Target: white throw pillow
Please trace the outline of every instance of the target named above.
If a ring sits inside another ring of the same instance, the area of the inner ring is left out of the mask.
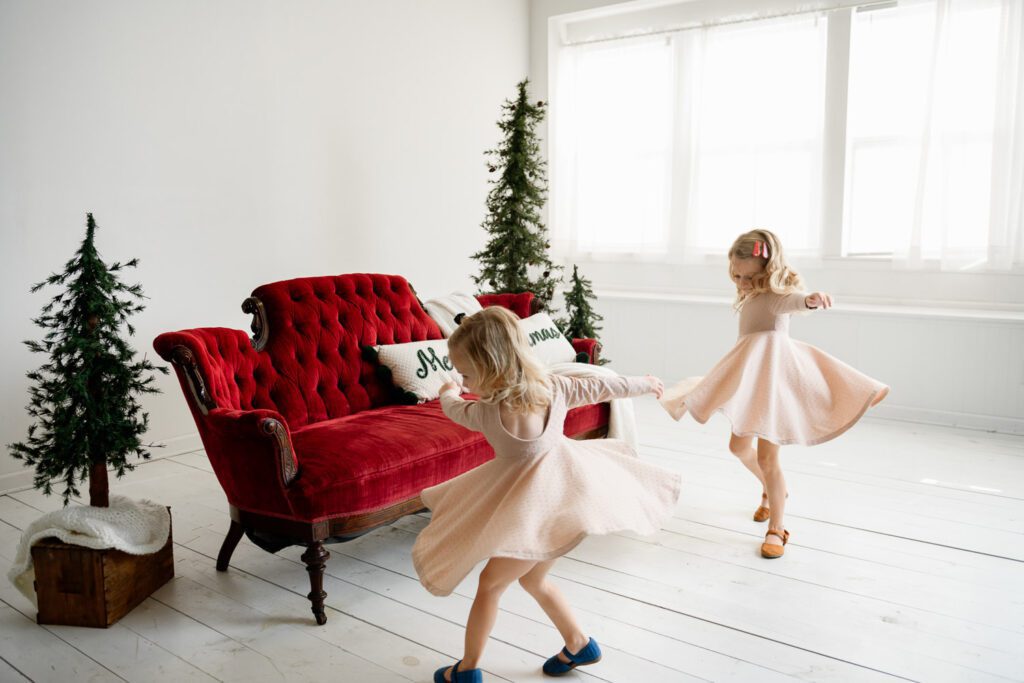
[[[576,361],[576,353],[574,349],[551,319],[546,313],[538,313],[520,321],[520,326],[533,352],[544,364],[549,366],[556,363]]]
[[[428,315],[437,323],[444,337],[448,338],[452,335],[459,324],[456,320],[460,315],[471,315],[483,309],[474,296],[459,292],[455,292],[445,297],[440,297],[428,300],[423,306]]]
[[[441,386],[450,381],[462,386],[463,379],[450,361],[448,351],[448,343],[446,339],[375,346],[379,363],[390,370],[393,383],[398,387],[416,396],[417,402],[421,403],[438,398]]]

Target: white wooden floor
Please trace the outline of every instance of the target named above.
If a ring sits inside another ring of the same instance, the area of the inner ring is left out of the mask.
[[[673,423],[649,400],[636,401],[643,457],[683,473],[684,493],[674,517],[662,532],[648,539],[622,535],[589,539],[556,565],[553,575],[606,653],[602,662],[565,678],[632,683],[686,681],[1024,680],[1024,438],[869,419],[836,441],[813,448],[783,448],[790,497],[787,524],[793,535],[784,558],[767,562],[756,553],[764,527],[749,520],[760,494],[758,484],[725,450],[728,427],[723,421]],[[176,578],[109,630],[36,626],[31,605],[4,580],[0,586],[0,681],[81,681],[298,680],[370,682],[431,680],[432,670],[460,655],[464,624],[476,583],[473,575],[449,598],[431,597],[417,582],[408,553],[426,518],[416,515],[350,543],[331,546],[326,578],[329,624],[315,627],[305,595],[310,588],[296,548],[271,556],[243,539],[226,574],[216,573],[213,562],[228,525],[225,500],[202,452],[148,462],[112,487],[117,492],[173,506]],[[561,647],[557,633],[522,589],[515,585],[507,595],[485,657],[486,681],[542,681],[541,661]],[[31,490],[0,497],[0,556],[9,567],[21,528],[60,502]]]

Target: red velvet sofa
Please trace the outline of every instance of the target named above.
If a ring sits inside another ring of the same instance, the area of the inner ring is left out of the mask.
[[[231,524],[217,561],[217,569],[224,572],[243,533],[270,553],[295,543],[308,547],[302,557],[310,576],[312,610],[318,624],[326,623],[322,577],[329,554],[323,544],[347,540],[424,508],[417,495],[423,489],[454,477],[494,457],[484,438],[446,419],[436,401],[418,405],[398,405],[392,388],[362,352],[363,346],[438,339],[441,333],[403,277],[377,274],[353,274],[297,279],[262,285],[243,304],[243,311],[252,314],[252,339],[242,330],[214,327],[168,332],[157,337],[153,345],[161,357],[173,364],[210,462],[230,504]],[[608,405],[600,404],[573,409],[565,423],[565,433],[575,438],[599,438],[607,435]],[[524,318],[531,313],[533,295],[526,293],[479,296],[482,305],[503,305]],[[595,362],[599,346],[594,340],[574,340],[574,347]]]

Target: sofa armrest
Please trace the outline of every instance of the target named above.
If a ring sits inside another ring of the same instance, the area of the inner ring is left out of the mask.
[[[203,417],[204,444],[212,466],[232,504],[256,511],[291,511],[291,504],[286,493],[300,471],[287,424],[282,416],[275,411],[266,409],[246,410],[214,408]]]
[[[184,393],[191,407],[203,415],[216,408],[244,408],[241,383],[247,384],[250,395],[260,380],[257,375],[260,371],[266,376],[272,373],[264,367],[268,364],[267,359],[253,349],[246,334],[240,330],[221,328],[199,328],[161,334],[154,341],[154,348],[163,359],[173,364],[177,372]]]
[[[583,353],[587,355],[589,364],[599,364],[599,353],[601,349],[601,344],[596,339],[582,338],[574,338],[571,343],[577,354]]]

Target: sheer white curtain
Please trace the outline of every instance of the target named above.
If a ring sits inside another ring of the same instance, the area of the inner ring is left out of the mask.
[[[791,252],[812,255],[891,258],[897,267],[1006,271],[1024,264],[1024,0],[902,0],[894,6],[875,3],[854,9],[837,0],[838,9],[757,20],[747,17],[648,36],[563,45],[559,51],[551,114],[551,226],[556,248],[563,253],[645,254],[660,260],[688,260],[723,251],[738,233],[759,226],[776,231]],[[712,16],[715,4],[698,0],[677,6],[708,17]],[[603,24],[596,18],[589,34],[601,35]]]
[[[689,157],[686,178],[689,190],[684,212],[677,214],[676,232],[685,235],[685,254],[723,253],[739,233],[758,227],[775,230],[789,250],[812,251],[818,246],[823,132],[824,76],[827,23],[823,15],[800,16],[687,31],[677,36],[688,80],[678,95],[692,113],[687,124]]]
[[[567,253],[656,255],[660,258],[699,258],[706,253],[723,253],[737,234],[757,226],[777,230],[794,250],[812,250],[818,243],[826,23],[824,16],[802,16],[705,28],[664,36],[619,40],[570,47],[561,51],[552,114],[552,232],[556,249]]]
[[[1024,110],[1021,60],[1022,0],[924,0],[902,3],[894,8],[853,13],[850,48],[844,252],[848,254],[892,254],[897,265],[914,268],[937,261],[944,270],[1007,269],[1021,262],[1024,141]]]
[[[663,37],[579,47],[565,52],[560,62],[558,96],[552,103],[552,234],[556,249],[576,253],[664,253],[667,244],[672,176],[673,65],[671,43]]]
[[[1015,265],[1024,265],[1024,2],[1008,0],[1001,5],[998,50],[999,69],[996,80],[997,84],[996,117],[994,129],[992,175],[993,179],[988,252],[988,264],[992,269],[1006,270]]]

